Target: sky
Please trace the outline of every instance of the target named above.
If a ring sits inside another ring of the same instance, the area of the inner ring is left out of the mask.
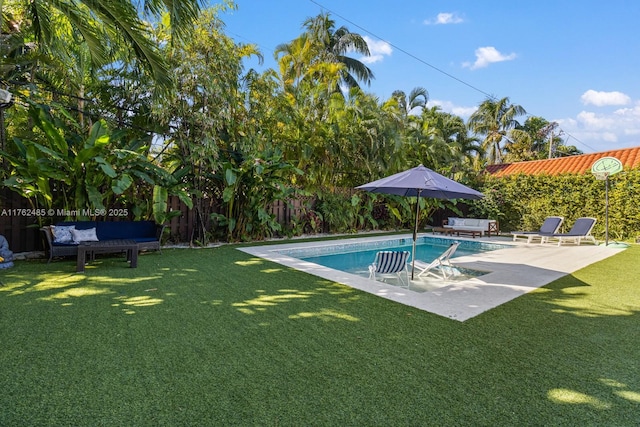
[[[371,53],[370,57],[353,56],[368,64],[375,76],[370,86],[362,85],[363,89],[384,101],[397,89],[408,94],[413,88],[424,87],[429,93],[429,106],[438,106],[465,119],[488,97],[500,99],[508,96],[510,103],[522,106],[529,116],[538,116],[557,123],[567,145],[574,145],[585,153],[640,146],[640,1],[636,0],[541,0],[535,1],[461,0],[236,0],[237,10],[223,12],[219,16],[225,24],[225,33],[239,43],[256,43],[264,58],[262,66],[253,60],[245,62],[246,69],[276,68],[274,48],[301,35],[304,20],[327,12],[335,22],[336,29],[342,26],[366,38]]]

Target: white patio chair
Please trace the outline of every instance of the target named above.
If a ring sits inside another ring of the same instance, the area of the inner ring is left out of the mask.
[[[427,276],[433,276],[437,278],[441,278],[444,280],[453,275],[454,272],[453,267],[450,262],[450,257],[453,255],[460,244],[460,242],[454,242],[439,256],[430,263],[428,264],[420,261],[416,259],[414,263],[415,267],[421,270],[416,277]],[[435,274],[437,270],[440,274]]]

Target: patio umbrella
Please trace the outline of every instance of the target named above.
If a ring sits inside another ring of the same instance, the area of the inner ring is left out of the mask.
[[[419,203],[420,197],[434,198],[439,199],[479,199],[485,196],[482,193],[448,178],[427,168],[420,164],[419,166],[357,187],[356,188],[375,193],[379,193],[406,196],[411,197],[417,197],[415,225],[413,234],[412,273],[411,278],[413,281],[415,266],[415,250],[418,227],[419,211],[420,207]]]

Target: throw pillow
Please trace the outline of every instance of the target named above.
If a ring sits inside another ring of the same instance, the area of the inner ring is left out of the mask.
[[[66,244],[73,243],[73,237],[71,233],[75,228],[74,224],[71,226],[51,226],[51,231],[53,235],[54,239],[54,243],[61,243]]]
[[[450,218],[448,224],[451,226],[455,226],[462,225],[460,220],[456,218]]]
[[[74,243],[77,243],[89,241],[98,241],[96,233],[96,228],[92,228],[88,229],[81,230],[75,229],[71,231],[73,238]]]

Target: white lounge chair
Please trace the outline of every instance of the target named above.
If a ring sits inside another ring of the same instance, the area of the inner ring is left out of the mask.
[[[568,233],[556,233],[542,237],[541,242],[544,243],[550,242],[553,240],[557,240],[559,246],[561,246],[563,242],[572,242],[579,246],[584,239],[590,241],[594,244],[597,244],[596,239],[590,234],[597,220],[596,218],[587,217],[583,217],[577,219],[571,229]]]
[[[374,263],[369,266],[370,279],[375,280],[380,276],[393,275],[397,277],[401,284],[401,286],[409,286],[408,264],[410,255],[410,251],[379,251],[376,255]],[[403,273],[405,277],[403,278]]]
[[[441,278],[445,280],[454,274],[453,267],[450,262],[450,257],[453,255],[460,244],[460,242],[454,242],[439,256],[430,263],[428,264],[420,261],[416,259],[414,262],[415,267],[421,270],[416,277],[427,276],[433,276],[437,278]],[[439,275],[434,271],[439,271]]]
[[[563,222],[564,218],[559,216],[550,216],[546,218],[538,231],[514,231],[510,233],[513,237],[513,241],[515,241],[519,238],[527,238],[527,244],[531,243],[534,240],[538,239],[542,240],[542,236],[557,234]]]

